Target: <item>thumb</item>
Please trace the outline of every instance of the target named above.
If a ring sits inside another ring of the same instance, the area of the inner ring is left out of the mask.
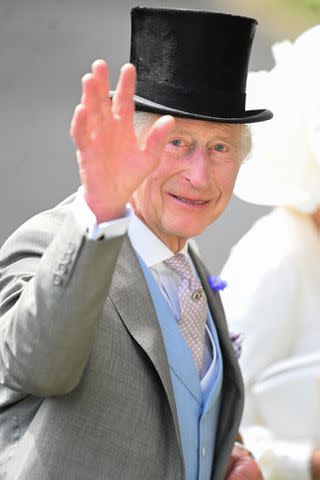
[[[174,118],[169,115],[165,115],[156,120],[150,129],[146,139],[145,148],[144,150],[148,157],[150,157],[159,160],[159,159],[168,140],[174,126],[175,122]]]

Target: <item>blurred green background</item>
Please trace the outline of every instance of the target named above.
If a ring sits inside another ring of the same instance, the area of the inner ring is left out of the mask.
[[[316,23],[319,23],[320,19],[320,0],[268,0],[272,3],[284,12],[284,13],[289,10],[293,13],[291,14],[296,17],[295,24],[303,30],[307,27]]]
[[[275,3],[277,3],[285,7],[297,9],[299,12],[309,14],[319,13],[320,5],[320,1],[318,0],[280,0]]]
[[[270,36],[278,39],[285,38],[293,40],[306,29],[320,23],[320,0],[229,0],[242,14],[256,17],[265,30],[266,28]]]

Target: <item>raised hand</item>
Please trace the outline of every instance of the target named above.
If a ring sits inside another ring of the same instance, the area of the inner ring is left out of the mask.
[[[127,64],[122,67],[115,94],[111,102],[109,95],[109,78],[107,64],[102,60],[97,60],[92,65],[92,73],[85,75],[82,80],[82,94],[81,103],[76,107],[71,124],[70,134],[77,148],[77,157],[81,182],[84,188],[85,199],[93,212],[96,216],[98,223],[116,218],[122,215],[126,204],[135,190],[157,165],[174,124],[174,119],[170,116],[162,116],[153,124],[145,138],[144,145],[139,144],[135,134],[133,122],[134,106],[133,96],[135,91],[135,84],[136,74],[134,65]]]

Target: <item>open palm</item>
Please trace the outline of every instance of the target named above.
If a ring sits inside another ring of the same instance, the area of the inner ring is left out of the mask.
[[[121,216],[126,204],[133,193],[146,177],[157,165],[174,123],[174,119],[169,116],[160,117],[151,127],[146,137],[144,145],[139,144],[135,134],[133,120],[134,113],[135,67],[129,63],[122,67],[117,87],[112,101],[109,97],[109,81],[107,65],[103,60],[98,60],[92,64],[92,73],[85,75],[82,80],[82,96],[80,105],[76,107],[72,121],[70,132],[76,146],[80,177],[87,203],[96,216],[98,222],[109,220]]]

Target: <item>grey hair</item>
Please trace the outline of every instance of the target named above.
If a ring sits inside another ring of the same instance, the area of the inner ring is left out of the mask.
[[[134,126],[136,135],[139,137],[143,129],[151,124],[160,116],[149,112],[137,111],[135,111],[134,116]]]
[[[245,162],[250,156],[252,149],[252,134],[251,130],[250,125],[246,124],[242,124],[241,139],[240,145],[240,149],[241,163]]]
[[[252,148],[252,138],[250,126],[247,124],[241,124],[240,127],[241,127],[240,144],[239,158],[240,164],[247,160],[250,155]],[[134,115],[134,126],[137,137],[139,137],[143,129],[151,125],[160,115],[148,112],[136,111]]]

